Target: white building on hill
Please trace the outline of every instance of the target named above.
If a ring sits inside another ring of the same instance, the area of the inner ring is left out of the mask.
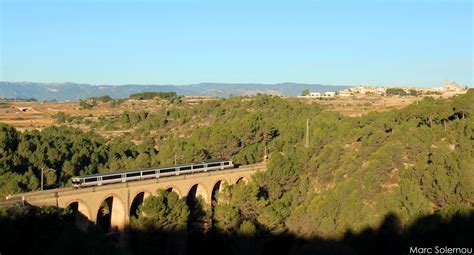
[[[447,94],[461,94],[466,93],[467,90],[462,88],[458,83],[454,82],[449,83],[448,79],[446,77],[444,84],[444,85],[440,90],[442,93]]]
[[[301,98],[331,98],[336,96],[336,92],[310,92],[309,95],[305,96],[298,96]]]

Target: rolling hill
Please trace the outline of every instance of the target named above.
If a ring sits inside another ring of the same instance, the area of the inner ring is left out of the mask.
[[[108,95],[114,98],[123,98],[127,97],[131,94],[141,92],[156,92],[173,91],[180,95],[201,96],[209,96],[224,97],[232,95],[238,96],[245,95],[254,95],[258,93],[266,94],[292,96],[298,95],[302,90],[306,89],[317,92],[336,91],[346,88],[346,86],[337,86],[314,84],[288,83],[272,84],[242,83],[204,83],[185,85],[101,85],[81,84],[68,82],[60,83],[11,82],[0,82],[0,98],[35,98],[38,100],[57,100],[61,101],[68,100],[75,100],[92,97]]]

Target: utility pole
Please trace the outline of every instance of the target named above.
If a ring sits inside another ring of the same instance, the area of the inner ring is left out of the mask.
[[[305,147],[308,148],[309,146],[309,119],[307,119],[306,124],[306,136]]]
[[[42,167],[41,170],[41,191],[43,190],[43,186],[44,174],[44,167]],[[50,168],[46,169],[49,171],[51,171],[55,172],[55,170]]]
[[[182,160],[185,158],[180,154],[181,155],[177,155],[177,153],[175,153],[174,162],[175,166],[176,165],[180,162],[177,160]]]
[[[264,154],[264,160],[265,162],[268,158],[267,145],[265,145]]]
[[[44,173],[42,172],[44,172],[44,168],[42,166],[41,171],[41,191],[43,191],[43,177]]]

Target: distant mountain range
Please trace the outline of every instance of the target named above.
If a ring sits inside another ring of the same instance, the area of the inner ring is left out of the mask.
[[[276,95],[295,96],[300,94],[304,89],[308,89],[313,92],[319,92],[336,91],[349,87],[347,86],[337,86],[314,84],[288,83],[275,84],[231,83],[204,83],[185,85],[102,85],[80,84],[67,82],[63,83],[46,83],[24,82],[0,82],[0,98],[35,98],[40,101],[53,99],[61,101],[70,100],[77,100],[92,97],[108,95],[114,98],[127,98],[130,94],[142,92],[175,92],[179,95],[198,96],[209,96],[224,97],[232,95],[238,96],[245,95],[254,95],[258,93]]]

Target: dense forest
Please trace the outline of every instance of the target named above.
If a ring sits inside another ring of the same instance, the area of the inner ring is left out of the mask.
[[[472,215],[474,200],[474,91],[470,90],[467,94],[448,99],[435,99],[428,97],[403,109],[380,113],[375,112],[359,117],[348,117],[332,112],[322,111],[318,105],[263,95],[252,97],[234,97],[207,102],[197,106],[184,106],[177,103],[155,112],[127,112],[113,118],[103,118],[93,124],[94,129],[87,133],[62,125],[52,126],[42,130],[20,132],[9,126],[0,124],[0,194],[5,195],[38,189],[41,169],[45,172],[46,188],[69,186],[72,176],[144,167],[174,164],[176,159],[180,162],[196,162],[213,158],[230,158],[241,165],[262,161],[266,147],[270,154],[267,171],[259,173],[249,182],[225,187],[219,195],[218,203],[209,208],[201,203],[188,204],[178,199],[175,194],[159,191],[159,195],[148,197],[139,209],[140,217],[132,221],[133,233],[150,242],[128,248],[137,253],[159,253],[152,244],[165,232],[189,232],[188,246],[196,249],[196,241],[222,240],[230,252],[238,254],[269,254],[268,247],[258,241],[284,236],[296,237],[306,241],[292,241],[286,252],[294,254],[312,254],[338,244],[337,254],[365,254],[363,248],[357,248],[357,239],[348,239],[348,233],[358,233],[392,224],[399,227],[400,243],[415,232],[434,235],[420,223],[420,219],[441,225],[451,220],[455,221],[471,215],[470,225],[464,225],[464,234],[472,230]],[[93,130],[101,128],[116,130],[133,129],[129,134],[113,139],[106,139],[95,134]],[[306,125],[309,119],[309,145],[305,145]],[[0,225],[9,218],[4,214],[0,214]],[[461,234],[456,240],[460,244],[466,241]],[[343,245],[330,240],[346,240]]]

